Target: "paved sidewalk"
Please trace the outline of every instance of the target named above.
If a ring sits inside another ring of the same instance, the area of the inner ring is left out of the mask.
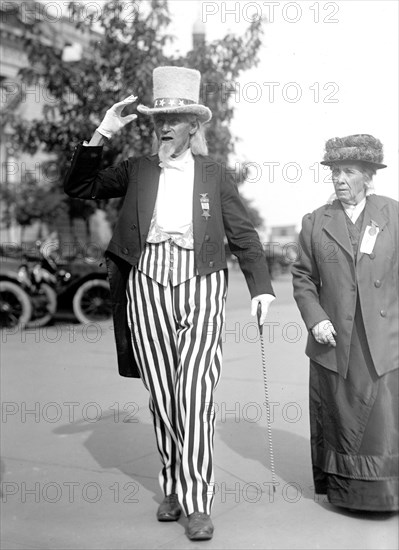
[[[272,433],[278,486],[275,494],[271,489],[271,477],[267,435],[260,345],[255,321],[249,314],[249,296],[242,274],[234,271],[230,275],[230,284],[224,340],[224,364],[222,378],[216,393],[217,425],[215,439],[216,492],[213,513],[215,532],[212,541],[193,543],[185,536],[185,519],[169,524],[156,522],[155,512],[162,497],[158,483],[159,459],[147,404],[147,394],[140,381],[121,378],[117,375],[112,328],[107,325],[83,326],[64,322],[34,331],[12,334],[3,332],[1,349],[2,417],[1,449],[2,453],[2,549],[168,549],[197,548],[220,549],[393,549],[398,547],[398,514],[351,514],[332,507],[314,494],[311,473],[308,410],[308,363],[304,353],[306,332],[292,298],[290,276],[274,281],[278,299],[272,305],[264,332],[270,399],[272,403]]]

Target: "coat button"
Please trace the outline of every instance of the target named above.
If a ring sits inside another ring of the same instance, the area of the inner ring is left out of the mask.
[[[204,241],[205,240],[207,243],[210,239],[210,236],[209,235],[205,235]]]
[[[381,282],[380,280],[376,280],[374,283],[374,285],[376,288],[380,288],[381,286]]]
[[[131,226],[131,230],[135,230],[137,228],[136,224],[132,224]]]
[[[127,255],[129,252],[128,248],[122,248],[122,253],[125,255]]]
[[[369,259],[374,259],[375,257],[375,253],[371,252],[373,253],[370,253],[369,257],[371,258]]]
[[[382,317],[386,317],[386,311],[385,310],[381,310],[380,313],[380,314]]]
[[[210,266],[208,267],[213,267],[214,266],[214,262],[212,261],[210,261],[208,265]]]

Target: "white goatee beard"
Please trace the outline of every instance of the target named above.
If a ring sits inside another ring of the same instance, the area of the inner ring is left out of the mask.
[[[175,144],[172,142],[165,141],[161,141],[160,144],[158,153],[160,161],[162,162],[166,162],[170,160],[175,151]]]

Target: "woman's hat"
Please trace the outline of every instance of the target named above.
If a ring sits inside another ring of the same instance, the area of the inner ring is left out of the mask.
[[[208,122],[212,118],[212,114],[209,108],[199,103],[199,98],[201,75],[199,71],[182,67],[168,66],[155,68],[153,72],[153,91],[154,105],[152,108],[142,105],[138,105],[137,110],[141,113],[147,115],[154,115],[162,113],[193,114],[197,116],[202,123]]]
[[[378,139],[368,134],[357,134],[339,138],[333,138],[326,141],[324,158],[320,164],[330,166],[336,163],[343,162],[350,162],[350,161],[367,163],[376,169],[385,168],[386,164],[382,164],[383,158],[383,145]]]

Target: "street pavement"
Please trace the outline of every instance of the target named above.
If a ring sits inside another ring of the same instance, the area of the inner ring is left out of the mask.
[[[1,548],[5,550],[26,549],[170,549],[197,548],[220,549],[398,549],[398,514],[355,514],[329,506],[323,497],[314,494],[311,472],[308,407],[308,362],[304,354],[306,331],[293,300],[290,275],[282,275],[273,282],[278,299],[271,306],[263,334],[267,374],[276,487],[273,492],[260,341],[255,319],[250,316],[250,301],[244,278],[240,272],[231,269],[226,324],[223,337],[224,357],[222,377],[215,394],[216,427],[215,440],[215,498],[212,516],[216,533],[211,541],[190,542],[185,535],[186,518],[170,523],[158,523],[154,514],[162,498],[158,480],[160,465],[147,403],[147,393],[140,380],[121,378],[117,372],[111,323],[83,326],[61,317],[51,326],[28,331],[4,331],[1,335],[1,390],[2,394],[1,445],[2,463]]]

